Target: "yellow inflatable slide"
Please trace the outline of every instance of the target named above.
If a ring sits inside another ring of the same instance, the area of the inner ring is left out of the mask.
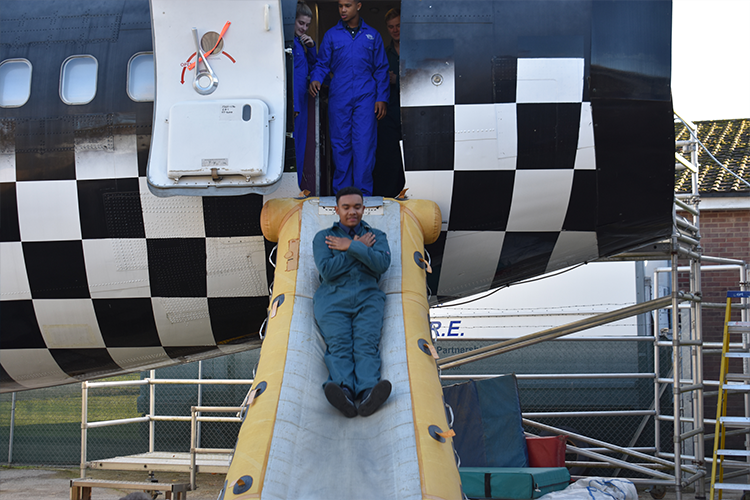
[[[381,277],[380,286],[387,295],[381,345],[382,375],[394,386],[389,400],[372,416],[347,419],[326,401],[322,387],[328,376],[323,357],[326,348],[314,321],[312,299],[320,280],[311,254],[314,234],[338,220],[333,211],[334,198],[273,199],[264,206],[261,221],[265,238],[278,243],[274,284],[259,365],[233,457],[220,500],[241,499],[410,499],[462,499],[461,487],[435,360],[432,355],[426,292],[425,243],[435,242],[440,233],[441,217],[437,205],[428,201],[367,198],[364,220],[387,234],[392,256],[391,268]]]

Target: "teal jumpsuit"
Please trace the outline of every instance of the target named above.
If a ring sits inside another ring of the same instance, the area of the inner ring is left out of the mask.
[[[379,347],[384,311],[385,293],[378,288],[378,279],[390,266],[390,251],[385,233],[371,227],[362,220],[356,234],[362,237],[368,230],[374,233],[376,240],[373,246],[369,247],[358,241],[353,241],[347,251],[331,250],[326,243],[326,235],[352,238],[342,226],[336,223],[330,228],[322,230],[316,234],[313,244],[314,259],[320,275],[321,283],[313,298],[314,315],[327,347],[324,359],[329,372],[329,381],[350,389],[356,397],[360,397],[365,390],[373,387],[380,379],[380,360]]]

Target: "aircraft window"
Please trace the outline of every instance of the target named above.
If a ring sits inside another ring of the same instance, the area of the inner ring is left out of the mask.
[[[60,80],[60,97],[66,104],[73,105],[80,105],[90,103],[96,93],[97,85],[98,62],[93,56],[87,55],[75,55],[67,58],[62,64]]]
[[[127,92],[129,97],[134,101],[154,101],[155,93],[154,57],[152,52],[142,52],[134,55],[130,60],[128,64],[127,81]]]
[[[23,106],[29,99],[31,88],[32,65],[27,59],[9,59],[0,63],[0,107],[10,108]]]

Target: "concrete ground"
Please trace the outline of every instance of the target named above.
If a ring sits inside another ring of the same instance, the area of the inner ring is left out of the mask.
[[[80,469],[68,469],[20,467],[4,467],[0,467],[0,500],[36,500],[69,499],[70,479],[80,477]],[[225,480],[224,474],[198,474],[197,481],[198,488],[187,495],[188,500],[216,500]],[[96,470],[87,470],[87,478],[121,481],[148,481],[148,474],[143,472]],[[124,490],[93,488],[92,493],[92,500],[119,500],[133,490]],[[161,482],[180,482],[189,483],[189,473],[157,472],[154,477]],[[158,497],[163,500],[164,495]]]
[[[0,471],[0,500],[48,500],[69,498],[69,480],[80,476],[79,469],[66,469],[27,467],[13,467],[1,466]],[[188,500],[216,500],[225,480],[222,474],[198,474],[197,482],[198,488],[187,495]],[[86,476],[93,479],[105,479],[121,481],[147,481],[148,477],[145,472],[89,470]],[[92,500],[118,500],[131,492],[126,490],[106,489],[94,488],[92,492]],[[154,475],[161,482],[189,482],[189,475],[185,473],[174,473],[165,472]],[[646,486],[638,486],[639,500],[653,500]],[[740,500],[741,492],[729,491],[724,493],[723,500]],[[663,500],[676,500],[673,489],[668,488]],[[683,500],[693,500],[695,495],[691,492],[683,492]]]

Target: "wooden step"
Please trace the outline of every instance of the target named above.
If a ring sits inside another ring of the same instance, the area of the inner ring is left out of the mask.
[[[726,416],[724,417],[720,417],[720,422],[727,427],[750,427],[750,417],[732,417]]]
[[[181,500],[186,498],[187,493],[190,489],[188,483],[164,483],[142,482],[119,481],[113,480],[103,480],[84,478],[70,479],[70,500],[89,500],[91,497],[91,488],[105,488],[120,489],[142,491],[164,491],[166,499]]]

